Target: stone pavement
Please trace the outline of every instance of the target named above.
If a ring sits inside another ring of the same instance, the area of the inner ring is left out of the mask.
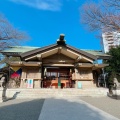
[[[0,120],[38,120],[39,115],[41,111],[44,101],[44,99],[38,99],[34,100],[10,100],[6,102],[0,103]]]
[[[61,98],[55,99],[57,98],[49,98],[45,100],[41,113],[38,120],[119,120],[119,119],[99,109],[81,100],[77,98],[78,99],[69,98],[65,99]],[[89,100],[89,97],[88,98]]]
[[[118,100],[107,97],[88,97],[90,98],[86,97],[81,97],[79,98],[86,102],[100,109],[101,109],[106,112],[114,116],[115,116],[120,119],[120,99]]]
[[[111,108],[106,109],[103,109],[104,107],[102,106],[106,106],[106,108],[109,106],[107,106],[109,102],[113,107],[114,108],[120,106],[120,100],[112,100],[112,103],[110,98],[104,97],[96,98],[95,96],[94,98],[90,97],[71,98],[70,97],[66,98],[62,98],[48,98],[44,100],[45,99],[19,100],[10,100],[6,102],[0,104],[0,120],[120,120],[119,115],[120,113],[116,113],[120,111],[120,109],[117,109],[117,111]],[[110,113],[108,109],[115,111]]]

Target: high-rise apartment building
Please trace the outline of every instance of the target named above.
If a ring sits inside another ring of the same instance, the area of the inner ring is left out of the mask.
[[[110,52],[108,51],[112,48],[120,45],[120,32],[106,32],[102,34],[102,35],[103,49],[105,53]]]

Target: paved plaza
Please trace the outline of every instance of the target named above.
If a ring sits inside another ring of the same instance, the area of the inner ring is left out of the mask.
[[[68,97],[70,98],[56,98],[38,99],[20,100],[16,99],[7,101],[3,103],[0,103],[0,120],[120,120],[120,100],[117,100],[106,97],[88,97],[72,98]]]

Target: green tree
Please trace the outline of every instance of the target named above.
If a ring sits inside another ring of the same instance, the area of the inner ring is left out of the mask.
[[[109,60],[105,61],[104,62],[108,64],[109,64],[109,66],[105,68],[105,71],[109,73],[112,73],[110,78],[111,80],[114,76],[115,77],[116,74],[119,80],[120,80],[119,76],[120,78],[120,46],[119,46],[115,48],[111,48],[108,54],[112,56],[111,57]]]

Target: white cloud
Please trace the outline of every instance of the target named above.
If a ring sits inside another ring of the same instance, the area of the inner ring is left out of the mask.
[[[46,10],[55,11],[59,11],[60,10],[62,5],[61,0],[9,0],[12,2],[19,4],[23,4],[37,9]]]

